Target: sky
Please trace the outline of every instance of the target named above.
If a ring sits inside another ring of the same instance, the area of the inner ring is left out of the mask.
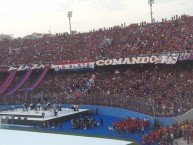
[[[67,11],[72,11],[72,15],[71,22],[72,30],[76,30],[78,32],[87,32],[91,30],[106,27],[110,27],[116,25],[120,25],[124,22],[127,26],[132,23],[138,23],[142,21],[150,22],[150,7],[148,4],[148,0],[0,0],[1,3],[0,8],[0,34],[11,34],[15,37],[21,37],[35,33],[47,33],[51,32],[53,34],[58,33],[69,32],[69,21],[67,15]],[[177,14],[178,15],[185,14],[193,16],[193,0],[154,0],[153,9],[153,16],[156,21],[160,21],[162,17],[169,19],[173,16]]]

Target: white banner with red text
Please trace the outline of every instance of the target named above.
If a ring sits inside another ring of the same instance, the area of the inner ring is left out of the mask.
[[[174,64],[178,61],[177,60],[179,54],[162,54],[164,55],[151,56],[137,57],[123,58],[115,59],[99,60],[94,63],[98,66],[111,65],[131,64],[145,64],[149,63],[160,64],[158,63],[167,64]]]

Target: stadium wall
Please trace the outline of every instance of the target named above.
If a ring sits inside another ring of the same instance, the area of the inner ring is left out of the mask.
[[[97,113],[101,115],[105,115],[112,116],[120,118],[126,118],[128,116],[132,117],[147,118],[150,120],[151,126],[153,123],[155,118],[153,116],[148,115],[132,111],[126,110],[120,108],[116,108],[100,106],[84,105],[80,105],[80,108],[83,109],[90,109],[93,113]],[[158,119],[159,120],[161,125],[166,127],[171,126],[174,121],[174,118],[172,117],[156,117],[156,119]]]

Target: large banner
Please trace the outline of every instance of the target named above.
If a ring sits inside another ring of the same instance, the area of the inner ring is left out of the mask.
[[[3,67],[0,67],[0,72],[7,71],[13,71],[11,70],[20,71],[24,71],[30,69],[34,70],[43,69],[47,67],[51,67],[50,66],[49,64],[34,64],[30,65],[26,65],[14,66]]]
[[[81,62],[67,62],[62,64],[58,64],[56,65],[54,64],[50,67],[56,70],[54,71],[74,71],[83,70],[94,69],[94,63],[96,62],[92,61],[85,61]]]
[[[114,59],[110,59],[93,61],[91,60],[79,62],[62,62],[58,64],[52,64],[51,67],[50,66],[50,64],[35,64],[29,65],[11,66],[4,66],[0,67],[0,72],[5,72],[13,70],[20,71],[22,71],[30,69],[45,69],[43,68],[47,67],[51,68],[56,70],[54,71],[70,70],[75,71],[77,70],[94,69],[94,66],[116,65],[129,64],[145,64],[149,63],[156,64],[174,64],[179,60],[193,60],[193,54],[191,53],[167,53],[163,54],[159,54],[148,56],[141,56],[124,58]]]
[[[99,60],[94,63],[98,66],[111,65],[131,64],[144,64],[151,63],[160,64],[158,63],[167,64],[175,64],[177,62],[178,56],[180,54],[163,54],[161,55],[157,55],[157,56],[155,55],[151,56],[137,57],[123,58],[115,59]]]

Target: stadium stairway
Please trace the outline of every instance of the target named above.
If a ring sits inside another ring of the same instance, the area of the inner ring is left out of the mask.
[[[189,120],[193,120],[193,109],[190,110],[182,115],[180,116],[174,117],[174,119],[177,123],[178,121],[178,124],[183,123],[183,121]]]
[[[14,78],[16,74],[16,71],[11,71],[8,77],[4,83],[0,90],[0,95],[6,91],[6,90],[10,85]]]
[[[43,71],[35,82],[35,83],[32,84],[30,88],[27,89],[27,91],[31,91],[35,89],[43,79],[45,76],[49,68],[50,67],[48,67],[43,70],[45,71]]]
[[[15,86],[16,87],[12,87],[14,88],[10,90],[7,94],[7,95],[11,95],[15,93],[25,82],[29,77],[31,74],[33,70],[31,69],[29,69],[24,76]]]

